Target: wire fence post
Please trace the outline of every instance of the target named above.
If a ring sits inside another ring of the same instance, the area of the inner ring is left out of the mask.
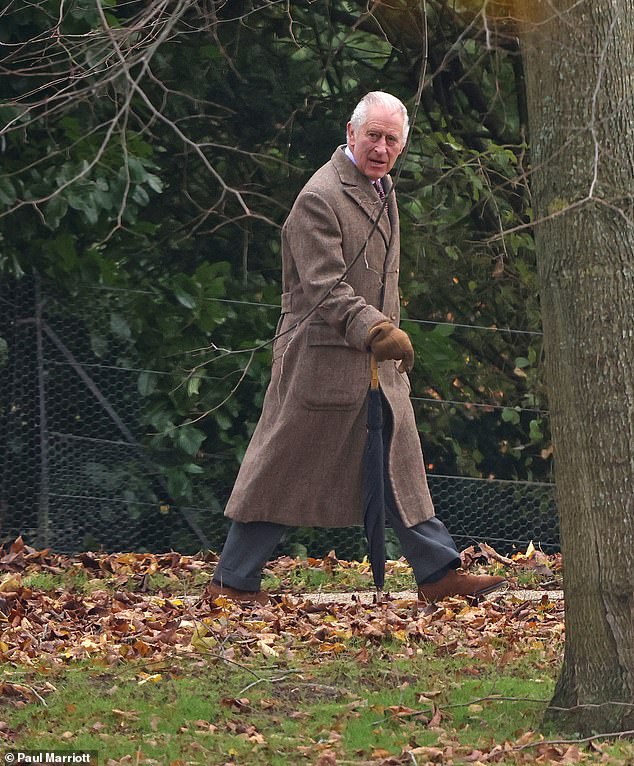
[[[34,293],[38,390],[40,466],[40,486],[38,508],[38,521],[37,526],[38,546],[42,548],[50,547],[50,486],[49,463],[49,439],[46,403],[45,370],[45,362],[43,336],[43,322],[42,318],[43,308],[39,275],[34,274]]]

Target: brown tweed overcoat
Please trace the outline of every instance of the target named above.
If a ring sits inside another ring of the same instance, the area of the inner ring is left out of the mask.
[[[283,295],[278,334],[273,350],[272,374],[260,419],[246,453],[225,512],[228,517],[241,522],[270,521],[292,526],[342,527],[362,523],[362,460],[366,436],[367,393],[370,379],[370,354],[366,345],[368,330],[379,321],[399,322],[399,227],[397,207],[390,177],[385,178],[388,205],[371,237],[367,239],[382,205],[368,178],[362,174],[339,146],[328,163],[316,172],[299,194],[282,230]],[[435,515],[427,485],[421,448],[409,395],[409,380],[397,371],[397,362],[390,360],[379,365],[380,385],[393,414],[393,431],[389,453],[390,477],[400,516],[408,527]],[[386,275],[382,310],[382,280]]]

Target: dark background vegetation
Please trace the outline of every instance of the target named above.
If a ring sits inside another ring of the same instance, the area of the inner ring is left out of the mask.
[[[370,7],[360,2],[187,2],[159,3],[80,0],[12,2],[0,13],[1,71],[0,269],[6,286],[37,278],[73,327],[83,334],[86,353],[101,363],[135,369],[140,408],[131,425],[162,476],[156,499],[215,508],[218,513],[256,423],[269,374],[270,340],[275,332],[280,289],[279,229],[300,187],[345,137],[345,123],[360,97],[374,88],[390,91],[406,102],[413,120],[408,152],[396,169],[402,229],[401,284],[404,322],[417,351],[411,392],[431,474],[550,481],[551,451],[541,370],[541,339],[529,197],[525,181],[526,128],[521,63],[513,34],[437,0]],[[6,385],[0,391],[0,416],[9,428],[14,394]],[[0,365],[11,355],[11,325],[0,326]]]

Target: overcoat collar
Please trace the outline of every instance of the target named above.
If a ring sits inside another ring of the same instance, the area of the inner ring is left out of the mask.
[[[331,160],[339,176],[344,192],[353,199],[366,214],[372,223],[380,216],[377,228],[385,240],[387,248],[389,248],[393,233],[393,224],[395,220],[395,202],[394,195],[390,193],[393,187],[391,176],[387,175],[382,179],[387,201],[387,210],[381,211],[381,204],[371,182],[345,154],[345,146],[339,146],[333,154]]]

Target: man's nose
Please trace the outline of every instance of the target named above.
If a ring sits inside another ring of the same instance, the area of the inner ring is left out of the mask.
[[[384,153],[387,151],[387,143],[385,137],[381,137],[375,144],[375,147],[379,152]]]

